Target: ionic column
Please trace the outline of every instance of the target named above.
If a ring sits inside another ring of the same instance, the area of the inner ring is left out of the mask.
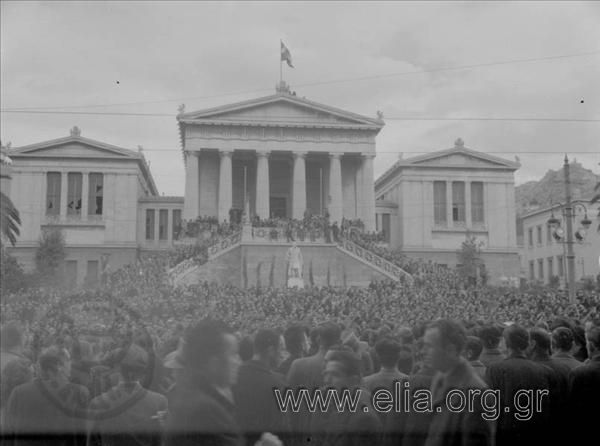
[[[82,199],[81,216],[82,220],[88,220],[88,209],[89,205],[88,201],[89,197],[89,172],[82,172]]]
[[[218,202],[218,222],[229,221],[229,212],[232,206],[232,151],[227,151],[223,150],[219,151],[220,157],[220,172],[219,179]]]
[[[64,171],[61,174],[61,187],[60,210],[60,214],[61,220],[65,220],[67,215],[67,210],[68,188],[68,172]]]
[[[452,185],[452,181],[446,181],[446,200],[447,204],[446,208],[447,218],[447,227],[453,227],[454,223],[453,222],[453,214],[452,212],[453,204]]]
[[[472,220],[471,197],[471,182],[464,180],[465,188],[465,220],[466,228],[471,228],[472,224]]]
[[[256,215],[261,219],[268,219],[270,216],[270,193],[269,170],[269,152],[257,151],[257,163],[256,186],[255,206],[256,210]]]
[[[306,208],[306,173],[305,162],[306,152],[294,152],[293,184],[292,211],[292,218],[297,219],[302,219]]]
[[[375,199],[374,184],[373,161],[376,155],[372,154],[363,155],[362,169],[361,167],[363,181],[362,196],[363,202],[361,208],[363,209],[362,218],[365,225],[365,231],[375,231]]]
[[[343,202],[342,185],[341,162],[341,154],[330,154],[329,195],[330,199],[328,209],[331,223],[337,222],[340,226],[343,216]]]
[[[191,152],[185,152],[186,164],[185,193],[183,214],[182,216],[183,220],[195,220],[199,215],[199,153]]]

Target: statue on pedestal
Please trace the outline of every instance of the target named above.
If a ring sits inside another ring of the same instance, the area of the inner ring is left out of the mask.
[[[286,260],[288,264],[288,274],[287,287],[293,287],[304,288],[303,271],[303,258],[301,252],[295,241],[288,250],[286,254]]]

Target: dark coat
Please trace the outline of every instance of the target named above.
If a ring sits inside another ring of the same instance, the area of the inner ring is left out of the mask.
[[[564,364],[568,366],[570,370],[572,370],[583,365],[583,363],[574,358],[571,354],[562,352],[557,352],[552,355],[552,359],[560,363]]]
[[[428,412],[418,412],[412,409],[412,402],[416,401],[416,392],[425,391],[429,392],[433,376],[422,374],[415,374],[408,377],[402,388],[408,389],[400,393],[400,411],[396,412],[395,409],[386,414],[384,426],[384,442],[385,446],[420,446],[424,445],[427,437],[429,426],[431,422],[432,414]],[[404,396],[406,396],[409,404],[408,411],[404,411]]]
[[[323,382],[324,352],[319,352],[314,355],[307,357],[297,359],[293,361],[287,376],[287,383],[288,387],[296,392],[301,389],[307,389],[312,394],[313,391],[321,387]],[[290,413],[290,423],[292,432],[301,436],[309,432],[311,415],[304,401],[296,413]]]
[[[521,355],[513,355],[488,367],[486,375],[487,381],[492,389],[500,390],[500,412],[498,420],[498,428],[496,445],[501,446],[527,446],[533,444],[550,444],[552,436],[550,428],[550,398],[542,398],[541,412],[533,412],[531,418],[527,420],[517,419],[515,415],[526,411],[519,412],[514,405],[515,396],[519,390],[533,391],[534,399],[539,389],[549,391],[553,384],[552,379],[553,374],[550,369],[538,363],[532,361]]]
[[[243,438],[236,419],[234,403],[219,393],[203,376],[186,376],[181,383],[177,383],[172,398],[172,405],[169,409],[165,430],[165,446],[190,446],[194,445],[219,446],[240,446],[244,444]]]
[[[280,410],[274,393],[274,389],[280,389],[282,396],[286,386],[283,376],[273,372],[258,361],[250,360],[241,366],[238,373],[238,380],[233,390],[239,424],[247,439],[246,444],[253,445],[258,440],[263,432],[270,432],[280,437],[289,431],[289,423],[285,413]]]
[[[448,392],[455,389],[460,390],[468,402],[468,391],[476,389],[481,392],[487,388],[485,383],[465,360],[461,359],[457,366],[445,375],[437,374],[433,377],[432,389],[436,389],[432,395],[432,404],[433,413],[425,444],[427,446],[435,446],[494,445],[495,421],[487,420],[482,417],[484,413],[481,403],[481,399],[476,397],[472,399],[473,406],[460,411],[451,411],[446,404],[446,399]]]
[[[361,392],[357,407],[355,411],[346,410],[338,411],[334,403],[329,405],[329,410],[323,412],[319,411],[312,413],[310,425],[310,434],[304,443],[316,446],[376,446],[381,443],[382,435],[382,426],[379,419],[370,403],[367,391],[360,388]]]
[[[574,369],[570,372],[569,379],[570,401],[569,406],[572,416],[572,423],[569,430],[575,433],[576,438],[573,444],[583,444],[592,431],[597,422],[598,410],[598,404],[600,400],[600,353],[596,353],[589,361],[586,365]]]
[[[120,384],[92,400],[90,404],[90,415],[93,419],[91,430],[92,445],[112,446],[133,445],[160,445],[162,438],[162,430],[157,417],[158,412],[167,411],[167,399],[163,395],[143,389],[139,383],[129,385]]]
[[[84,387],[73,383],[61,384],[36,378],[34,381],[16,387],[9,398],[5,414],[6,432],[15,439],[14,445],[42,444],[49,445],[84,445],[86,440],[86,427],[87,407],[89,400],[89,391]]]

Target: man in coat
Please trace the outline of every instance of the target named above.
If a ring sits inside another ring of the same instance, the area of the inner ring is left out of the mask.
[[[71,446],[86,445],[86,425],[87,407],[89,400],[89,392],[85,387],[69,382],[69,378],[71,370],[71,361],[69,352],[62,347],[54,346],[43,351],[38,360],[41,376],[33,381],[16,387],[11,394],[8,401],[5,415],[6,433],[15,440],[13,444],[17,446],[38,444],[64,446]]]
[[[453,321],[441,319],[435,322],[429,326],[425,333],[424,340],[425,360],[437,371],[434,376],[431,389],[432,407],[432,416],[425,444],[426,446],[475,444],[480,445],[494,445],[495,423],[491,418],[485,419],[481,401],[482,393],[486,390],[487,386],[462,356],[467,339],[465,330],[461,325]],[[458,411],[461,397],[469,399],[469,392],[473,392],[474,397],[470,406]],[[451,391],[461,394],[449,395]]]
[[[527,358],[526,353],[529,346],[529,333],[521,326],[515,324],[506,328],[503,334],[509,354],[507,358],[488,367],[486,371],[487,382],[491,388],[500,392],[500,409],[496,442],[498,446],[508,445],[512,446],[551,443],[550,404],[549,392],[552,385],[552,378],[553,372],[548,368]]]
[[[242,364],[239,370],[237,382],[233,388],[234,399],[237,407],[237,416],[242,430],[246,438],[246,444],[253,445],[260,437],[263,432],[271,432],[279,436],[288,434],[288,420],[284,411],[279,408],[274,392],[276,388],[282,393],[286,385],[284,377],[273,371],[281,360],[283,347],[283,338],[274,331],[269,329],[262,329],[257,332],[254,338],[254,355],[252,359]]]
[[[572,370],[569,376],[570,402],[569,406],[571,410],[573,422],[570,431],[575,433],[575,438],[573,444],[585,444],[593,430],[593,426],[597,425],[598,406],[600,391],[600,327],[596,326],[592,326],[586,330],[586,344],[589,358],[588,363]]]

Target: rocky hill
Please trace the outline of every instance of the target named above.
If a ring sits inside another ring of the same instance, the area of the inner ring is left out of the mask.
[[[531,181],[520,185],[515,188],[516,198],[516,208],[518,217],[537,208],[549,206],[553,202],[565,202],[565,196],[564,173],[562,168],[559,170],[549,170],[540,181]],[[570,172],[572,199],[591,198],[593,195],[595,185],[600,178],[592,170],[586,169],[576,161],[570,162]]]

